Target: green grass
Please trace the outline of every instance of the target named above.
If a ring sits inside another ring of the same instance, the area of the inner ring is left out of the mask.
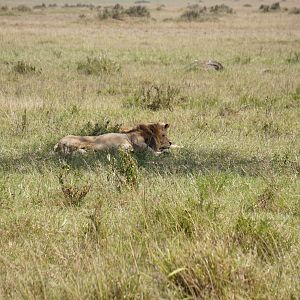
[[[166,1],[166,6],[159,12],[155,4],[148,4],[152,19],[142,22],[136,19],[123,21],[109,20],[103,22],[97,19],[97,11],[86,8],[49,8],[11,15],[1,12],[0,62],[0,299],[197,299],[298,299],[300,295],[299,272],[300,242],[299,238],[300,106],[299,23],[296,16],[283,12],[274,14],[244,13],[242,3],[230,3],[236,13],[222,16],[218,21],[192,22],[162,22],[167,17],[177,19],[185,8],[185,4]],[[150,154],[104,153],[77,154],[65,159],[53,152],[53,145],[66,134],[95,134],[116,131],[122,126],[129,127],[138,123],[159,121],[170,123],[170,140],[176,144],[184,146],[157,157]],[[223,63],[225,69],[221,72],[198,69],[187,71],[186,67],[196,60],[214,59]],[[157,109],[148,108],[151,103],[158,105]],[[134,4],[122,2],[125,8]],[[79,17],[84,12],[85,20]]]

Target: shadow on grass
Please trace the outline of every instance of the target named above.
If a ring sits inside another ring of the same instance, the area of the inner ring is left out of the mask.
[[[177,149],[163,154],[157,157],[149,153],[141,153],[133,154],[137,161],[140,168],[152,173],[171,174],[204,174],[213,171],[230,172],[244,176],[261,176],[273,174],[286,173],[299,174],[299,163],[291,161],[271,158],[244,157],[225,149],[214,150],[200,149],[196,151],[191,151],[188,149]],[[47,147],[43,150],[24,153],[18,157],[0,157],[0,171],[7,173],[15,172],[28,173],[35,171],[43,173],[48,169],[58,169],[67,164],[74,169],[92,170],[99,164],[105,167],[110,163],[107,157],[107,153],[91,153],[87,155],[77,154],[66,159],[50,150],[51,146]]]

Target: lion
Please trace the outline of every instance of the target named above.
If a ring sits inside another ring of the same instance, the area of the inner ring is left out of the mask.
[[[150,151],[156,155],[158,155],[167,150],[171,147],[172,143],[168,138],[167,131],[170,125],[166,123],[159,122],[159,123],[140,124],[133,128],[128,130],[123,130],[118,133],[109,133],[97,136],[79,136],[69,135],[62,138],[54,147],[54,151],[63,153],[65,156],[76,152],[84,153],[89,150],[98,151],[107,150],[111,150],[120,148],[131,151]]]

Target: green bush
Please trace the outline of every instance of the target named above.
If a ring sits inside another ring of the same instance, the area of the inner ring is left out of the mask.
[[[86,183],[84,182],[79,174],[75,172],[72,177],[71,170],[67,167],[69,166],[63,166],[62,170],[58,176],[58,180],[64,197],[62,203],[63,204],[67,206],[79,206],[82,204],[83,200],[90,191],[91,189],[91,184]]]
[[[219,5],[212,6],[208,8],[205,6],[201,6],[197,4],[193,5],[189,5],[185,11],[184,11],[180,17],[181,20],[186,21],[203,21],[216,19],[216,15],[221,14],[229,14],[233,13],[233,9],[228,6],[223,4]]]
[[[213,13],[219,14],[219,13],[223,14],[221,13],[231,14],[233,13],[233,9],[228,6],[224,4],[220,4],[222,5],[217,5],[210,7],[210,12]]]
[[[207,9],[205,6],[203,7],[196,5],[192,6],[191,6],[185,11],[181,14],[180,19],[186,21],[200,21],[205,20],[205,15],[207,11]]]
[[[128,8],[125,12],[128,16],[133,17],[150,17],[150,13],[148,9],[144,6],[137,5],[139,6],[133,6]]]
[[[90,121],[85,124],[84,125],[80,130],[78,133],[79,135],[88,136],[94,136],[108,133],[115,132],[119,132],[121,127],[121,124],[116,124],[112,125],[110,121],[111,120],[103,120],[103,121],[95,123]]]
[[[122,149],[118,149],[116,153],[112,155],[108,154],[108,159],[110,163],[110,171],[109,178],[116,186],[119,191],[121,191],[123,187],[136,189],[138,186],[138,165],[137,161],[130,152]]]
[[[128,9],[124,9],[123,5],[117,4],[115,6],[103,8],[98,14],[98,18],[101,20],[112,19],[118,19],[120,20],[127,16],[132,17],[150,17],[150,13],[148,9],[144,6],[139,5],[130,7]]]
[[[175,106],[186,101],[186,97],[182,96],[180,88],[171,86],[170,84],[152,84],[148,85],[145,85],[136,91],[132,97],[127,100],[127,104],[130,106],[138,107],[155,111],[163,109],[173,110]]]
[[[19,5],[17,6],[12,8],[12,10],[15,10],[19,12],[31,12],[32,10],[31,8],[25,5]]]
[[[294,7],[289,10],[289,14],[300,14],[300,8]]]
[[[13,68],[14,72],[21,74],[29,74],[37,73],[41,72],[34,66],[30,64],[25,62],[26,61],[19,61],[13,65]]]
[[[290,248],[290,240],[279,233],[272,225],[269,221],[265,220],[256,221],[248,217],[240,216],[236,223],[233,237],[235,242],[242,248],[244,252],[251,252],[257,255],[264,260],[276,259],[282,257],[284,252]]]
[[[100,20],[113,19],[122,19],[124,16],[124,7],[119,4],[117,4],[112,7],[105,7],[98,13],[98,17]]]
[[[120,71],[121,68],[119,64],[111,59],[105,55],[103,55],[98,58],[95,58],[87,57],[86,61],[82,61],[77,63],[77,70],[84,73],[88,75],[96,75],[109,74],[114,73]]]

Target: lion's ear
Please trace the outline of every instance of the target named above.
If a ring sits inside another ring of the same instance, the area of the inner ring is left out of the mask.
[[[170,126],[167,122],[164,126],[165,129],[168,129]]]

